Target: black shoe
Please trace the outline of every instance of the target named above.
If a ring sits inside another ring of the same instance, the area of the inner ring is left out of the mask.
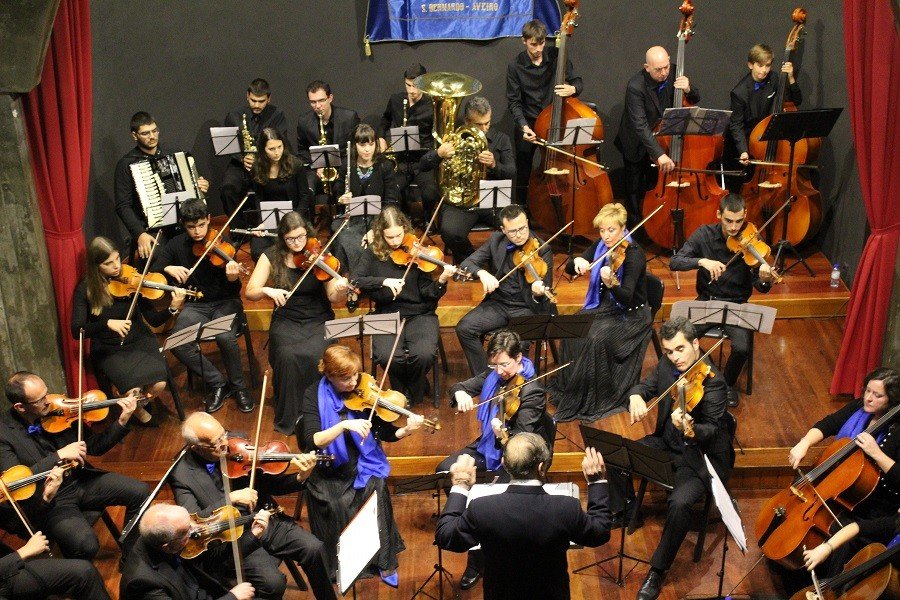
[[[726,395],[727,399],[727,407],[737,407],[739,403],[740,399],[740,394],[735,388],[729,387]]]
[[[467,567],[460,580],[460,588],[463,590],[468,590],[475,586],[482,576],[482,571],[471,565]]]
[[[665,576],[656,571],[651,569],[647,577],[640,588],[637,596],[637,600],[656,600],[660,595]]]
[[[228,395],[227,386],[221,386],[213,389],[213,391],[208,395],[204,401],[206,407],[205,409],[207,413],[213,413],[219,410],[223,405],[225,400]]]
[[[238,408],[241,412],[246,413],[252,412],[255,408],[255,404],[248,390],[244,388],[238,388],[234,394]]]

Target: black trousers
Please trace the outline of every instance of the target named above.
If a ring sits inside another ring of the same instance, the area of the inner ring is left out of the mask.
[[[401,196],[409,200],[409,192],[408,188],[411,183],[415,183],[420,195],[426,219],[430,217],[441,195],[440,189],[437,183],[437,170],[425,171],[419,170],[418,163],[400,160],[395,175],[395,180],[398,185]]]
[[[487,298],[465,315],[459,322],[456,328],[456,333],[465,355],[471,372],[473,376],[484,371],[487,367],[487,356],[481,340],[481,335],[507,325],[511,317],[531,315],[535,312],[524,307],[510,305],[493,299]]]
[[[239,298],[206,302],[197,302],[187,303],[177,319],[174,327],[176,331],[198,323],[206,323],[217,318],[236,313],[237,317],[233,321],[231,330],[216,336],[215,340],[220,350],[227,374],[227,378],[201,353],[196,344],[185,344],[174,349],[172,353],[195,375],[202,378],[208,388],[222,387],[229,382],[234,386],[240,388],[244,387],[243,369],[241,361],[241,351],[237,341],[238,325],[242,318],[243,308]]]
[[[35,521],[49,538],[57,542],[65,558],[92,560],[99,550],[99,542],[92,526],[86,519],[84,512],[103,510],[109,506],[122,506],[126,507],[125,522],[129,522],[134,517],[149,493],[148,486],[142,482],[116,473],[86,471],[77,475],[77,481],[64,486],[57,495],[51,508],[35,517]],[[129,538],[136,539],[136,535]]]
[[[473,227],[479,223],[492,227],[497,227],[497,219],[492,210],[484,209],[469,210],[450,205],[444,205],[441,209],[439,230],[443,241],[453,256],[455,265],[459,265],[474,252],[474,248],[469,239],[469,235]]]
[[[21,570],[0,584],[0,597],[21,600],[43,600],[51,595],[55,595],[83,600],[108,600],[110,597],[96,568],[88,560],[52,558],[35,558],[27,561]]]
[[[397,347],[389,374],[392,388],[406,394],[411,405],[420,403],[424,400],[425,378],[431,369],[437,357],[439,333],[439,318],[433,313],[429,313],[407,318],[402,334],[402,338]],[[386,335],[372,336],[374,360],[383,367],[386,366],[394,340],[394,336]]]
[[[537,148],[536,144],[524,140],[522,131],[516,127],[512,137],[514,141],[515,159],[516,173],[514,181],[515,188],[514,193],[514,202],[521,205],[527,205],[527,194],[530,175],[533,167],[534,155]],[[534,123],[530,122],[528,126],[534,128]]]
[[[625,201],[625,207],[628,214],[628,226],[638,223],[642,218],[642,211],[644,195],[655,178],[654,169],[650,166],[650,157],[646,155],[640,161],[634,162],[624,159]]]
[[[234,160],[230,160],[223,174],[220,186],[220,197],[224,213],[230,215],[251,188],[251,174],[240,164],[236,164]],[[254,208],[249,200],[231,223],[231,227],[242,228],[247,228],[248,221],[243,212]]]
[[[724,380],[730,388],[735,385],[748,358],[750,353],[750,346],[753,334],[750,330],[735,326],[724,326],[723,328],[730,341],[731,349],[729,356],[723,371]],[[698,337],[717,326],[713,324],[697,325],[696,330]]]

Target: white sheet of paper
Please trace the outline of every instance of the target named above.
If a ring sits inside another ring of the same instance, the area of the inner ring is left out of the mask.
[[[734,505],[728,492],[707,456],[704,453],[704,459],[711,477],[712,489],[715,502],[720,512],[723,522],[740,549],[743,553],[747,553],[747,542],[741,519]]]
[[[346,593],[358,576],[380,549],[380,540],[378,532],[377,497],[377,491],[373,493],[341,533],[338,544],[338,583],[342,594]]]

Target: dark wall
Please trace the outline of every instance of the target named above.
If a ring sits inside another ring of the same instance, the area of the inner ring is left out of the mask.
[[[158,119],[164,145],[194,152],[202,172],[215,183],[223,168],[223,159],[213,157],[208,128],[219,124],[228,110],[243,103],[246,86],[254,77],[268,78],[274,90],[273,103],[283,109],[292,125],[307,108],[304,89],[307,82],[318,77],[331,82],[337,104],[355,108],[366,121],[376,120],[391,93],[402,89],[402,72],[409,63],[421,62],[431,71],[458,71],[478,78],[494,108],[494,118],[507,132],[512,128],[505,101],[505,66],[522,47],[518,37],[488,42],[385,43],[372,45],[373,57],[365,57],[363,46],[366,0],[284,0],[258,3],[230,0],[215,2],[185,2],[93,0],[92,5],[94,52],[94,138],[91,201],[86,219],[86,234],[118,234],[111,193],[115,161],[133,145],[127,127],[131,113],[146,109]],[[582,98],[596,103],[606,127],[607,146],[600,152],[603,161],[621,170],[621,157],[612,145],[623,110],[624,88],[627,79],[641,68],[644,52],[650,45],[665,44],[674,56],[679,1],[645,0],[639,3],[590,0],[581,3],[582,17],[571,47],[571,56],[586,85]],[[746,51],[759,41],[774,47],[779,62],[796,0],[769,0],[765,2],[697,2],[694,39],[687,45],[686,73],[702,91],[702,106],[728,108],[730,89],[746,71]],[[849,275],[855,268],[866,233],[848,117],[846,110],[821,151],[821,188],[826,219],[819,241],[828,256],[845,264]],[[824,0],[809,6],[808,34],[796,60],[806,107],[847,107],[840,0]],[[619,173],[612,174],[617,189]]]

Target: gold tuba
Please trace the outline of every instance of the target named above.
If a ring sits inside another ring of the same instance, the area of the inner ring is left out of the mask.
[[[423,74],[414,81],[415,86],[432,97],[434,116],[433,137],[438,145],[447,142],[453,144],[455,151],[453,156],[442,161],[438,175],[438,181],[447,203],[462,208],[467,208],[477,205],[479,198],[479,183],[486,173],[486,167],[477,161],[477,156],[488,148],[487,138],[479,128],[471,126],[456,127],[456,117],[459,107],[460,98],[472,95],[480,91],[482,86],[478,80],[463,74],[444,72]]]

